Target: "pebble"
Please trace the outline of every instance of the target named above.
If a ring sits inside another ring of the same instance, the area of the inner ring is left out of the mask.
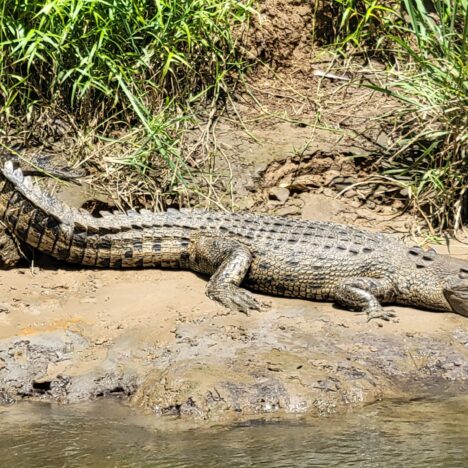
[[[280,203],[284,204],[288,199],[290,195],[290,191],[285,187],[272,187],[269,191],[269,195],[270,199],[278,200]]]

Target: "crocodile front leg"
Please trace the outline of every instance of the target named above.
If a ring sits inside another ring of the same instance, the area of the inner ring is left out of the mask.
[[[234,240],[214,237],[203,237],[193,243],[190,256],[190,268],[196,271],[212,274],[207,286],[206,293],[209,298],[218,302],[232,310],[237,310],[248,314],[249,310],[259,310],[265,305],[256,299],[251,293],[239,287],[249,268],[252,260],[252,256],[248,248]]]
[[[385,310],[381,305],[379,301],[391,302],[393,295],[391,285],[377,279],[362,277],[364,278],[354,278],[344,279],[336,288],[333,295],[336,301],[345,307],[355,310],[355,308],[367,313],[368,321],[377,318],[388,320],[397,315],[391,310]]]

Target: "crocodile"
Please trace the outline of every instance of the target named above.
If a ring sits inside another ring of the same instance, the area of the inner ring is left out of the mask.
[[[96,216],[84,210],[70,207],[42,190],[10,161],[6,161],[0,176],[0,219],[12,234],[26,244],[59,260],[92,267],[109,268],[175,268],[192,270],[210,276],[205,292],[209,297],[228,308],[245,312],[266,306],[247,289],[271,295],[335,302],[348,309],[365,312],[369,320],[375,318],[389,319],[396,314],[382,305],[394,303],[439,311],[455,312],[468,317],[468,262],[419,247],[410,247],[392,236],[338,224],[253,214],[196,210],[168,210],[164,212],[141,211],[103,212]]]

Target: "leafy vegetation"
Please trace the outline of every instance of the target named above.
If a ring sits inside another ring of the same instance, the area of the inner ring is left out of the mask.
[[[413,204],[429,222],[441,228],[452,227],[456,229],[461,227],[463,216],[467,216],[468,157],[468,1],[436,0],[430,12],[420,1],[404,0],[405,9],[409,17],[408,27],[401,27],[401,35],[391,37],[405,55],[410,58],[411,68],[397,75],[390,93],[405,104],[399,115],[399,124],[396,129],[398,137],[394,146],[391,175],[408,177],[409,193]],[[405,36],[414,42],[411,46]]]
[[[410,206],[424,217],[430,226],[458,229],[468,213],[468,0],[435,0],[428,2],[420,0],[403,0],[397,5],[381,0],[337,0],[341,9],[341,22],[345,34],[337,38],[341,46],[351,43],[357,46],[368,47],[371,38],[374,53],[376,47],[387,47],[383,54],[392,59],[389,63],[391,81],[386,87],[378,86],[373,87],[400,100],[401,106],[392,133],[393,141],[390,158],[385,162],[386,172],[408,188]]]
[[[384,51],[384,45],[386,41],[387,34],[399,23],[399,16],[396,10],[396,1],[374,0],[334,0],[334,11],[339,21],[335,31],[335,40],[343,54],[349,44],[355,47]]]
[[[89,124],[105,133],[110,128],[129,129],[139,125],[143,130],[133,144],[136,150],[125,159],[125,164],[143,172],[155,165],[160,169],[168,169],[170,175],[166,181],[165,190],[176,189],[186,183],[189,169],[179,152],[178,131],[186,119],[179,116],[190,115],[190,107],[201,102],[214,102],[229,89],[229,80],[243,70],[232,32],[235,25],[245,20],[251,10],[246,2],[235,0],[4,0],[0,9],[0,119],[12,121],[17,115],[24,123],[24,118],[33,119],[37,110],[48,106],[63,107],[77,119],[82,127]]]
[[[197,167],[197,177],[203,177],[202,161],[181,150],[183,129],[192,123],[195,109],[203,111],[209,126],[217,105],[229,91],[245,67],[233,30],[246,21],[256,4],[249,0],[4,0],[0,7],[0,120],[4,128],[23,128],[54,109],[61,109],[74,118],[88,148],[104,147],[104,152],[113,165],[111,172],[102,163],[102,153],[91,157],[104,187],[109,183],[109,192],[130,194],[126,200],[164,193],[177,197],[188,189],[207,196],[194,180],[192,167]],[[468,0],[330,0],[334,12],[336,44],[343,55],[356,52],[377,56],[385,61],[390,78],[386,86],[367,84],[397,99],[401,104],[389,131],[393,142],[383,166],[386,176],[407,187],[410,207],[440,228],[458,228],[468,214],[467,201],[468,173],[467,160],[468,120]],[[157,196],[151,203],[164,204]]]

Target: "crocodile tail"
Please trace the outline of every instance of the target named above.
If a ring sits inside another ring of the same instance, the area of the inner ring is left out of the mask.
[[[86,171],[82,169],[73,168],[67,165],[66,161],[58,161],[47,155],[37,155],[32,157],[28,160],[22,156],[13,147],[10,152],[8,149],[0,150],[0,161],[2,164],[7,161],[10,161],[21,166],[24,175],[44,176],[53,177],[66,181],[74,182],[78,184],[80,183],[78,179],[86,175]]]
[[[139,213],[133,211],[114,213],[99,218],[84,210],[68,206],[33,183],[32,177],[24,175],[22,170],[14,165],[12,161],[6,161],[1,171],[3,178],[0,182],[0,220],[4,221],[9,230],[16,233],[19,238],[31,246],[61,259],[66,259],[64,250],[59,256],[53,251],[57,236],[69,233],[73,237],[82,238],[97,234],[101,235],[151,227],[155,225],[163,225],[167,215],[163,213],[156,214],[145,210]],[[65,241],[59,243],[67,244]]]
[[[76,221],[81,221],[83,215],[77,210],[66,205],[50,195],[43,191],[37,186],[33,184],[33,179],[29,176],[24,176],[21,168],[15,168],[13,162],[9,160],[4,165],[2,172],[5,178],[13,184],[15,190],[21,194],[23,198],[27,200],[36,208],[42,211],[47,215],[53,218],[58,222],[64,224],[72,224]]]
[[[157,224],[161,225],[164,214],[156,214],[143,209],[140,214],[134,211],[109,213],[99,218],[84,210],[71,207],[44,191],[34,184],[32,178],[24,175],[20,167],[16,169],[12,161],[7,161],[1,171],[5,179],[13,185],[10,191],[14,189],[21,197],[26,200],[35,208],[62,225],[69,226],[79,232],[106,234],[153,226]],[[11,205],[11,199],[5,201]],[[15,200],[16,205],[20,202]]]

